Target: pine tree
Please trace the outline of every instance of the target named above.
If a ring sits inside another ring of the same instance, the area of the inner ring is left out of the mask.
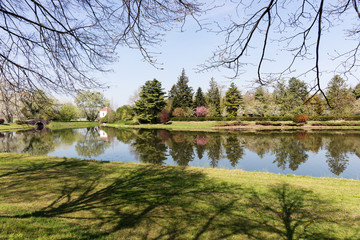
[[[206,106],[206,101],[203,93],[201,88],[200,86],[197,90],[195,97],[194,106],[194,108],[202,106]]]
[[[165,99],[164,101],[165,96],[165,92],[162,91],[161,84],[158,80],[154,79],[151,81],[147,81],[142,88],[140,93],[139,100],[135,102],[135,106],[134,108],[139,120],[145,122],[149,122],[153,123],[158,122],[159,114],[166,104]]]
[[[255,100],[257,100],[261,102],[261,103],[265,103],[265,94],[263,89],[261,86],[257,88],[255,92]]]
[[[345,112],[349,112],[351,107],[355,100],[355,98],[353,94],[352,95],[349,89],[348,89],[344,79],[337,75],[335,75],[329,82],[327,87],[328,89],[327,93],[327,97],[329,101],[332,108],[332,113],[337,115],[341,115],[347,113]]]
[[[225,105],[228,116],[233,117],[235,117],[239,108],[239,106],[243,103],[243,99],[241,93],[237,88],[235,84],[232,82],[229,89],[228,90],[225,95]]]
[[[189,82],[188,78],[185,74],[185,70],[183,69],[181,74],[176,84],[172,86],[172,87],[169,93],[169,98],[172,102],[172,110],[176,108],[184,108],[182,109],[188,108],[186,107],[192,108],[193,104],[193,99],[192,101],[193,96],[193,92],[192,88],[188,86],[188,82]]]
[[[211,113],[211,115],[215,116],[219,116],[221,115],[220,100],[220,91],[218,86],[214,79],[215,78],[211,78],[210,83],[209,82],[210,87],[207,93],[207,103]]]

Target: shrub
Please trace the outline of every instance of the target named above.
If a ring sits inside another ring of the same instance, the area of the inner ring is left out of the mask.
[[[186,117],[187,114],[186,113],[184,110],[185,109],[179,108],[175,108],[173,111],[172,115],[176,117]]]
[[[5,120],[4,119],[0,119],[0,124],[4,124]]]
[[[108,114],[106,114],[106,116],[102,118],[101,117],[101,121],[100,119],[101,123],[108,123]]]
[[[206,116],[208,113],[208,111],[206,107],[204,106],[198,106],[194,112],[197,117],[206,117]]]
[[[271,126],[282,126],[282,123],[277,123],[262,121],[264,122],[256,122],[256,125]]]
[[[300,115],[295,116],[294,121],[296,123],[307,123],[308,117],[308,116],[304,114],[300,114]]]
[[[170,120],[170,116],[168,111],[164,110],[162,110],[160,114],[160,122],[164,124],[168,123]]]

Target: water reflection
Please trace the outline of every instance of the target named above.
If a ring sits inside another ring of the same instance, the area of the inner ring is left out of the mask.
[[[340,133],[322,132],[313,133],[301,132],[288,132],[248,133],[220,132],[211,133],[197,132],[170,132],[166,130],[122,130],[111,128],[88,128],[84,129],[69,129],[57,131],[44,130],[40,132],[31,131],[27,132],[9,132],[0,134],[0,151],[7,152],[18,152],[36,155],[45,155],[56,152],[57,155],[66,155],[65,151],[58,153],[59,149],[70,149],[80,157],[107,160],[117,160],[122,154],[131,160],[135,158],[144,163],[167,164],[171,161],[180,166],[198,165],[205,166],[217,167],[224,165],[233,168],[257,162],[257,170],[265,169],[262,165],[268,162],[276,168],[282,171],[291,171],[295,173],[307,163],[323,159],[331,173],[340,176],[352,163],[360,168],[359,158],[360,154],[360,134],[355,132]],[[127,148],[125,153],[120,151],[116,144],[121,144]],[[256,159],[250,159],[251,152],[256,154]],[[109,156],[110,150],[118,157]],[[321,172],[327,171],[322,168]],[[355,178],[359,176],[351,176]]]

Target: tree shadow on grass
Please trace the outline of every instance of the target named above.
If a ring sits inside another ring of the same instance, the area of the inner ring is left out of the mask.
[[[334,220],[332,216],[338,211],[326,202],[321,200],[312,192],[284,184],[274,186],[265,191],[256,191],[252,188],[217,181],[204,175],[201,171],[189,170],[184,168],[147,165],[117,165],[115,170],[98,163],[69,159],[65,161],[49,162],[42,162],[37,169],[35,165],[18,168],[18,173],[10,170],[8,175],[2,171],[0,180],[5,180],[1,189],[6,203],[10,204],[13,199],[19,199],[30,206],[33,201],[34,205],[20,213],[9,212],[5,214],[0,212],[3,218],[14,223],[26,219],[38,219],[46,221],[68,221],[73,225],[86,230],[76,232],[76,239],[114,238],[119,239],[256,239],[296,239],[300,238],[333,239],[336,234],[328,229],[343,223],[341,219]],[[32,238],[37,238],[41,231],[35,228],[30,230]],[[69,232],[62,237],[73,234],[69,227]],[[21,187],[21,181],[25,186]]]

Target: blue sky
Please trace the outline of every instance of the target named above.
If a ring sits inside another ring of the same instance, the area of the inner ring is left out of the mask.
[[[155,46],[149,49],[162,53],[156,57],[162,64],[163,71],[155,68],[148,63],[143,61],[141,54],[136,50],[123,47],[118,49],[119,61],[108,67],[114,71],[104,74],[94,74],[100,82],[107,84],[109,88],[103,91],[106,97],[113,103],[114,107],[118,107],[122,105],[127,104],[129,99],[139,87],[143,85],[146,81],[155,78],[159,80],[167,93],[171,87],[177,80],[183,67],[189,79],[189,85],[193,87],[195,92],[198,87],[202,87],[203,91],[207,90],[211,77],[214,77],[217,82],[227,88],[233,80],[243,93],[256,87],[253,83],[257,76],[255,67],[250,65],[246,67],[246,72],[242,74],[236,79],[232,80],[227,77],[233,76],[233,72],[225,69],[216,69],[205,72],[198,72],[198,66],[206,61],[219,44],[222,44],[225,36],[205,31],[200,31],[195,21],[189,20],[186,24],[182,33],[179,29],[175,29],[167,33],[161,46]],[[333,62],[330,56],[336,51],[345,51],[356,43],[343,40],[346,38],[342,27],[351,24],[351,17],[348,17],[342,26],[336,27],[330,32],[324,32],[321,55],[320,67],[324,72],[322,76],[324,88],[333,75],[332,71],[338,63]],[[264,70],[270,72],[276,72],[280,71],[281,66],[285,66],[289,61],[290,54],[286,51],[280,51],[275,48],[270,48],[268,53],[276,58],[276,61],[270,63]],[[216,19],[222,21],[228,14],[232,14],[234,9],[230,5],[226,5],[226,7],[217,9],[204,16],[210,22]],[[305,67],[312,66],[313,60],[299,60],[293,69],[295,72],[287,77],[296,76],[307,69]],[[248,62],[256,64],[258,49],[256,49],[257,42],[253,44],[254,48],[247,58]],[[314,74],[308,74],[299,78],[310,84],[314,78]],[[348,84],[354,86],[359,82],[350,76]],[[257,40],[259,45],[263,39],[259,36]]]

